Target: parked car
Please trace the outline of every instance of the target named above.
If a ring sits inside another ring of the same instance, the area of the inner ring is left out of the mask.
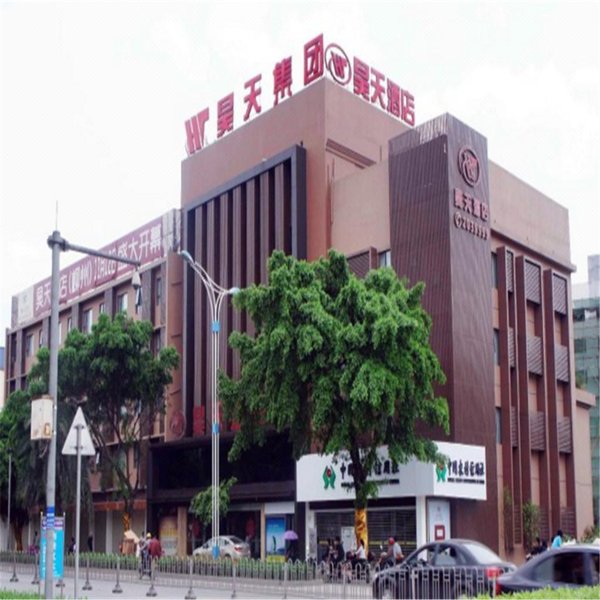
[[[600,584],[600,547],[592,545],[568,545],[545,551],[535,557],[513,572],[502,575],[498,580],[499,590],[502,594],[517,591],[527,591],[546,588],[593,586]]]
[[[249,545],[238,537],[233,535],[224,535],[218,537],[219,557],[221,558],[238,559],[243,557],[250,558],[251,554]],[[207,558],[212,558],[214,542],[215,538],[211,538],[201,546],[192,551],[195,557]]]
[[[418,548],[410,554],[398,565],[380,571],[373,580],[373,598],[448,598],[471,597],[481,594],[493,594],[496,580],[503,573],[515,570],[515,565],[504,561],[488,547],[476,541],[461,539],[450,539],[427,544]]]

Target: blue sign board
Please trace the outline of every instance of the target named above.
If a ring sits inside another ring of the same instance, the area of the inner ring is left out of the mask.
[[[55,517],[53,512],[42,518],[42,531],[40,553],[40,577],[43,581],[46,576],[46,531],[47,523],[54,523],[54,543],[53,566],[53,578],[58,579],[64,577],[64,517]]]

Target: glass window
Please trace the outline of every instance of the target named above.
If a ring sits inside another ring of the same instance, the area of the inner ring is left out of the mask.
[[[380,252],[379,255],[379,267],[387,267],[391,266],[391,250],[385,250],[387,251]]]
[[[493,342],[494,360],[494,364],[499,366],[500,362],[499,349],[499,331],[496,329],[494,329],[493,334]]]
[[[68,317],[67,322],[67,333],[71,331],[72,329],[72,317]]]
[[[600,584],[600,552],[594,552],[590,554],[591,560],[592,579],[591,583],[594,587]]]
[[[93,319],[93,309],[89,308],[83,312],[82,326],[82,331],[85,333],[91,333],[92,329]]]
[[[502,444],[502,438],[501,415],[501,409],[500,407],[496,407],[495,412],[495,417],[496,439],[496,443],[500,444],[501,442]]]
[[[569,552],[567,553],[554,554],[538,564],[533,572],[533,580],[541,582],[550,582],[568,584],[585,585],[585,556],[583,552]]]
[[[576,353],[582,353],[586,352],[586,342],[587,342],[586,338],[580,338],[574,340],[574,349]]]
[[[29,334],[26,336],[25,343],[25,352],[26,356],[32,356],[33,352],[33,334]]]
[[[491,257],[491,272],[492,282],[493,288],[498,288],[498,275],[497,258],[497,254],[492,252]]]
[[[162,278],[157,276],[156,281],[156,306],[160,306],[162,299],[163,292],[162,287]]]
[[[490,549],[482,544],[473,542],[467,542],[463,545],[474,557],[478,564],[488,564],[501,563],[502,561],[500,557]]]
[[[458,558],[455,549],[449,546],[442,544],[439,548],[438,554],[435,560],[436,566],[454,566],[458,564]]]
[[[127,294],[126,292],[117,296],[117,312],[127,312],[128,304],[127,298]]]
[[[99,305],[99,314],[104,314],[105,312],[105,303],[103,302],[102,301]]]
[[[40,330],[38,336],[38,348],[40,348],[44,345],[44,341],[43,330]]]

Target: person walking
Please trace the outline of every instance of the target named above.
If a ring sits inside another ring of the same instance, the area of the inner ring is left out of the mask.
[[[563,533],[561,529],[558,529],[556,534],[552,541],[551,548],[559,548],[562,546],[563,540]]]

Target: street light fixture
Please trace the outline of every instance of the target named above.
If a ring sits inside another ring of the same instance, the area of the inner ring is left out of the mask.
[[[47,240],[48,245],[52,251],[51,300],[50,333],[49,395],[52,399],[53,406],[52,415],[52,431],[48,456],[46,490],[46,524],[45,585],[44,590],[46,599],[53,598],[53,583],[54,533],[56,482],[57,428],[58,358],[59,332],[59,294],[60,272],[60,252],[70,250],[111,260],[133,265],[137,268],[142,264],[138,261],[69,243],[66,239],[62,238],[59,231],[55,230]]]
[[[229,295],[234,295],[239,292],[239,288],[235,287],[226,289],[217,284],[203,267],[193,259],[189,252],[182,249],[179,253],[182,258],[199,277],[207,292],[212,325],[211,348],[212,363],[211,380],[212,443],[212,522],[213,558],[218,558],[219,554],[218,542],[220,506],[219,489],[220,477],[219,473],[220,463],[219,451],[220,437],[220,427],[218,405],[218,384],[217,375],[219,364],[219,343],[220,323],[219,316],[224,298]]]

